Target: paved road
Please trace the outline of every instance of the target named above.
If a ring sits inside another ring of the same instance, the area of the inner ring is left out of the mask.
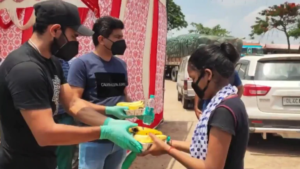
[[[272,139],[265,141],[264,140],[259,142],[255,145],[248,148],[245,159],[245,169],[300,169],[300,140],[285,140],[278,138],[272,138]],[[165,134],[169,135],[174,139],[190,141],[192,136],[193,131],[196,125],[196,118],[194,112],[183,109],[181,103],[177,101],[177,97],[176,84],[170,81],[166,81],[165,101],[164,112],[164,116],[165,122],[159,126],[159,130],[162,130]],[[149,156],[143,157],[138,157],[138,158],[130,169],[185,169],[182,165],[174,160],[170,156],[166,155],[158,157]]]

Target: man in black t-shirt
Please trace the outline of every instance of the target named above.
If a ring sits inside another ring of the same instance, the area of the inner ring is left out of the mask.
[[[6,59],[0,67],[0,119],[2,131],[1,136],[0,161],[0,169],[56,169],[56,159],[55,150],[57,145],[72,145],[98,139],[107,139],[115,143],[125,149],[129,149],[138,153],[142,151],[142,146],[135,140],[127,129],[138,125],[136,124],[122,120],[114,120],[103,115],[108,107],[97,105],[98,112],[86,106],[86,102],[74,96],[71,89],[64,78],[62,69],[57,57],[68,61],[78,54],[78,42],[76,39],[78,35],[91,36],[94,32],[81,25],[79,14],[76,6],[60,0],[51,0],[38,3],[34,6],[36,21],[33,34],[29,41],[25,43],[20,47],[9,54]],[[79,127],[60,124],[56,124],[53,117],[57,112],[60,100],[66,110],[73,116],[84,123],[96,127]],[[125,107],[110,107],[113,113],[120,114],[124,113]]]

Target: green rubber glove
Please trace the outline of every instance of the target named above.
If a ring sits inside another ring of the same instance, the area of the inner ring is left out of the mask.
[[[141,144],[133,138],[133,136],[129,131],[130,128],[138,126],[136,125],[138,124],[123,120],[116,120],[109,118],[107,118],[102,127],[101,125],[101,132],[100,139],[107,139],[113,142],[122,148],[128,150],[130,150],[136,153],[141,153],[143,148]]]
[[[124,111],[128,110],[128,107],[124,106],[106,106],[105,110],[105,114],[107,115],[111,115],[117,117],[118,119],[122,119],[131,118],[134,116],[130,116],[126,115],[126,112]]]

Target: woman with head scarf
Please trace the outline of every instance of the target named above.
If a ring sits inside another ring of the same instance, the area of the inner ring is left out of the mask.
[[[192,86],[199,99],[210,100],[203,112],[194,131],[193,137],[191,142],[180,141],[168,139],[167,143],[160,140],[150,133],[150,135],[154,143],[151,147],[145,154],[159,155],[164,154],[168,154],[174,158],[187,168],[194,169],[240,169],[244,167],[244,157],[248,141],[249,130],[247,113],[244,104],[237,95],[237,89],[230,84],[230,78],[234,72],[234,66],[240,57],[234,46],[228,43],[223,43],[220,45],[211,45],[203,46],[196,50],[191,56],[188,63],[188,72],[190,77],[193,81]]]

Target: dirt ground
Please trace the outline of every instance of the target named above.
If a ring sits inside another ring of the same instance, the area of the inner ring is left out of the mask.
[[[284,140],[280,138],[271,138],[267,140],[263,140],[252,146],[247,149],[245,160],[245,169],[300,169],[300,140]],[[166,80],[165,87],[164,118],[164,123],[160,125],[158,129],[162,131],[166,134],[171,136],[172,139],[190,141],[197,121],[193,110],[184,110],[181,103],[177,101],[176,83],[168,80]],[[134,163],[130,169],[185,169],[181,164],[170,157],[171,156],[166,155],[158,157],[154,157],[149,155],[145,157],[139,157]]]

